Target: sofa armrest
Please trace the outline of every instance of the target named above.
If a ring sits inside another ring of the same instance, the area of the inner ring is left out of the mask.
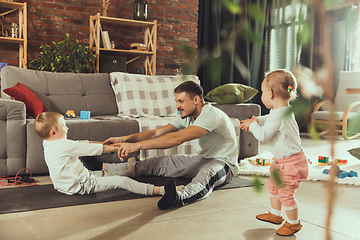
[[[14,175],[20,170],[26,167],[25,155],[26,147],[26,136],[25,132],[26,118],[26,109],[25,104],[19,101],[15,101],[6,99],[0,99],[0,166],[0,175],[3,175],[7,176]]]
[[[256,104],[249,103],[239,104],[220,104],[212,103],[212,105],[220,109],[226,113],[230,117],[234,117],[240,120],[248,119],[254,116],[260,116],[261,112],[260,105]],[[239,160],[257,155],[259,152],[259,141],[254,137],[252,133],[245,131],[241,130],[239,138]]]

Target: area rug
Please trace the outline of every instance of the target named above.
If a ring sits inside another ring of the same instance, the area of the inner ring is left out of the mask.
[[[267,159],[272,160],[272,154],[267,151],[256,156],[242,160],[239,165],[240,168],[239,175],[251,175],[266,176],[270,176],[270,166],[262,166],[253,164],[248,160],[263,159]],[[360,185],[360,161],[353,157],[347,157],[347,164],[345,165],[339,166],[341,170],[348,172],[350,171],[354,171],[358,173],[358,177],[348,177],[341,179],[336,177],[334,182],[341,184]],[[309,166],[309,175],[307,179],[309,181],[326,181],[330,178],[328,174],[323,174],[324,169],[330,169],[330,166],[324,166],[318,165],[318,156],[312,155],[308,155],[305,153],[309,161],[310,159]],[[337,159],[336,155],[334,158]]]
[[[138,195],[122,189],[112,190],[90,195],[66,195],[54,190],[53,185],[36,185],[38,186],[17,187],[0,189],[0,214],[20,212],[70,206],[88,204],[108,202],[151,197],[151,196]],[[248,187],[253,185],[251,181],[239,177],[235,177],[230,183],[219,187],[215,190],[220,190],[234,188]],[[171,178],[155,177],[143,177],[135,179],[141,182],[151,183],[158,186],[164,185]],[[191,179],[179,178],[176,181],[177,185],[185,185],[190,182]]]

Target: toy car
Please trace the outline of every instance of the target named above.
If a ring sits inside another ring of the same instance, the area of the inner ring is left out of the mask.
[[[74,112],[74,110],[68,110],[65,114],[64,116],[67,118],[75,118],[76,116]]]

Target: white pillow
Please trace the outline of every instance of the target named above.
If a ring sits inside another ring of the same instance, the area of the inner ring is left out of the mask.
[[[159,75],[153,76],[116,72],[110,74],[111,84],[115,94],[118,108],[118,115],[144,115],[163,116],[176,115],[176,104],[174,96],[174,90],[178,85],[184,81],[192,80],[198,83],[200,83],[196,75],[183,76],[185,75],[167,76]]]

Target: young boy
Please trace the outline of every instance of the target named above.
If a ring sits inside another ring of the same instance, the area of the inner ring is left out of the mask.
[[[34,125],[34,130],[43,140],[44,153],[45,161],[48,167],[51,179],[56,190],[69,195],[78,194],[91,194],[112,189],[116,189],[121,188],[138,194],[147,195],[156,195],[164,192],[163,188],[149,184],[141,183],[126,176],[134,175],[135,159],[128,160],[128,169],[120,172],[114,172],[104,169],[100,171],[91,171],[84,167],[83,163],[80,161],[79,156],[89,156],[100,155],[104,153],[117,152],[118,147],[104,145],[100,143],[90,143],[87,141],[73,141],[67,139],[67,133],[68,129],[65,123],[64,117],[60,113],[52,112],[42,112],[36,119]]]

